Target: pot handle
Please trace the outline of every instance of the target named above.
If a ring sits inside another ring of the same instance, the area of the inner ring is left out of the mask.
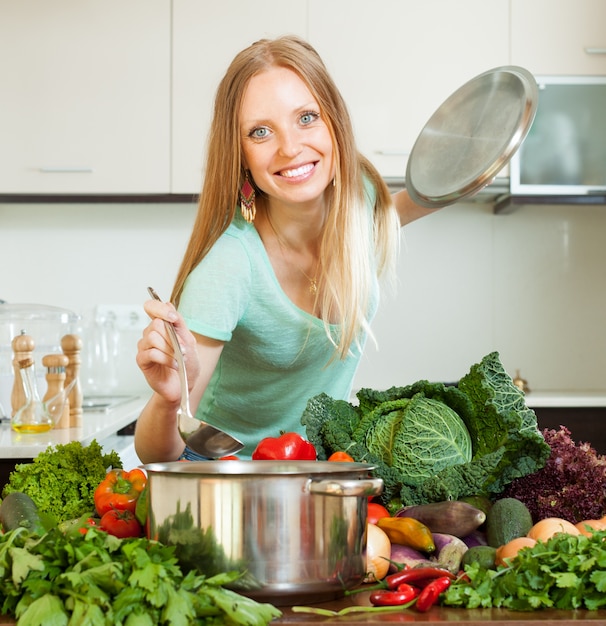
[[[382,493],[384,484],[382,479],[378,478],[368,478],[361,480],[356,479],[348,480],[338,480],[334,479],[316,480],[309,479],[304,490],[310,493],[337,496],[376,496]]]

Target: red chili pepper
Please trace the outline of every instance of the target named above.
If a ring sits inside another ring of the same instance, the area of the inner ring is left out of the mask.
[[[396,589],[401,583],[421,583],[422,581],[433,580],[440,577],[448,577],[454,580],[454,575],[447,570],[436,567],[420,567],[402,570],[387,576],[384,580],[388,589]]]
[[[105,478],[97,487],[94,494],[94,501],[96,510],[100,517],[110,510],[129,510],[134,514],[139,496],[145,487],[147,480],[146,473],[139,469],[134,469],[130,471],[125,471],[121,469],[112,469],[107,473]]]
[[[291,432],[281,434],[279,437],[269,437],[261,440],[252,454],[252,460],[316,460],[316,450],[312,443],[306,440],[299,434]]]
[[[380,590],[370,594],[370,601],[373,606],[397,606],[407,604],[416,598],[419,594],[419,590],[407,584],[402,590]]]
[[[415,593],[415,597],[420,593],[420,589],[418,587],[406,583],[400,584],[397,589],[397,591]]]
[[[437,578],[427,585],[419,594],[415,605],[416,609],[421,612],[426,612],[437,602],[440,595],[442,593],[450,586],[452,578],[445,576]]]

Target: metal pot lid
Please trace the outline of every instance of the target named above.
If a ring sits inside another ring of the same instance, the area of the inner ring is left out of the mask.
[[[526,136],[533,122],[538,102],[538,87],[532,74],[524,68],[516,66],[503,66],[485,72],[472,79],[457,90],[435,111],[420,133],[411,151],[406,170],[406,186],[413,201],[427,208],[439,208],[473,195],[492,181],[498,172],[507,164]]]

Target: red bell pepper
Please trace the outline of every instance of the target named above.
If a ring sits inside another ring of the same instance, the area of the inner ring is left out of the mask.
[[[121,469],[113,469],[107,472],[106,476],[103,480],[97,487],[94,494],[94,501],[96,510],[100,517],[110,510],[129,511],[134,514],[136,509],[136,503],[147,482],[147,476],[141,469],[134,469],[128,472]]]
[[[282,433],[279,437],[269,437],[261,440],[253,452],[252,457],[253,460],[316,460],[316,450],[312,443],[306,440],[299,434],[292,432]]]

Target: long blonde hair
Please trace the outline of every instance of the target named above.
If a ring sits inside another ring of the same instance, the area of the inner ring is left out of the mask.
[[[336,355],[345,358],[364,330],[369,331],[367,315],[372,286],[377,274],[391,273],[394,269],[398,238],[398,218],[386,185],[374,167],[357,151],[351,120],[344,101],[320,57],[311,45],[296,36],[286,36],[271,40],[261,40],[237,54],[219,85],[215,98],[214,115],[209,134],[205,176],[192,233],[170,298],[177,306],[187,276],[209,251],[234,218],[238,203],[238,192],[244,181],[239,120],[240,109],[245,89],[251,77],[271,67],[284,67],[293,71],[302,79],[318,103],[321,115],[332,137],[336,172],[321,243],[319,265],[322,269],[319,308],[329,338],[335,346]],[[373,219],[368,216],[368,199],[364,185],[365,178],[376,191]]]

